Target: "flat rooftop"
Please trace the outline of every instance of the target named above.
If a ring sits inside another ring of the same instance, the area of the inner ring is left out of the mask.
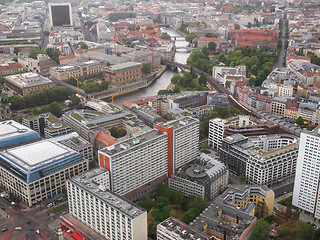
[[[126,63],[122,63],[118,64],[108,67],[105,68],[108,69],[112,71],[118,71],[134,67],[140,66],[141,64],[142,63],[132,62],[124,62]]]
[[[166,123],[159,123],[159,125],[166,127],[170,127],[172,126],[174,130],[187,125],[194,123],[199,122],[199,120],[191,117],[185,116],[187,117],[185,117],[175,120],[170,121]]]
[[[34,169],[53,162],[62,158],[69,156],[73,154],[78,154],[77,152],[59,143],[53,141],[45,140],[37,142],[5,150],[0,153],[2,155],[13,162],[25,169],[25,170],[30,171]]]
[[[32,140],[40,138],[37,132],[17,122],[12,120],[10,120],[6,121],[0,122],[0,148],[13,144],[19,143],[23,142],[27,140]]]
[[[121,142],[110,146],[101,150],[100,151],[104,152],[110,155],[117,154],[123,151],[126,151],[133,147],[135,147],[154,139],[162,135],[164,135],[166,134],[162,132],[155,129],[153,129],[149,131],[141,134]]]
[[[93,195],[103,201],[111,205],[116,209],[133,218],[134,218],[146,212],[147,211],[133,203],[129,201],[117,194],[107,189],[103,186],[93,181],[93,178],[100,175],[108,172],[109,171],[101,167],[99,167],[80,174],[68,180],[83,189],[87,192]]]
[[[25,73],[7,76],[4,78],[8,81],[12,83],[20,88],[25,88],[40,85],[52,83],[52,81],[51,80],[36,73],[34,73],[28,72],[30,73]]]

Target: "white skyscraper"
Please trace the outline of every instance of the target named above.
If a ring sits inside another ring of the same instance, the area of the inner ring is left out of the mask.
[[[320,219],[320,209],[319,183],[320,173],[319,175],[320,167],[320,126],[312,131],[303,131],[300,136],[299,150],[296,169],[295,182],[293,196],[293,205],[307,212],[314,214],[314,217]]]

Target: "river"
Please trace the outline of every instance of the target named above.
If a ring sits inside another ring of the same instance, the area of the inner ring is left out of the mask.
[[[137,98],[152,96],[156,95],[159,90],[167,88],[171,81],[172,76],[176,73],[170,70],[167,70],[160,78],[155,81],[148,87],[134,92],[119,96],[114,98],[114,102],[117,106],[121,106],[122,102],[126,100]],[[183,36],[171,28],[162,28],[162,31],[167,33],[172,37],[176,37],[176,46],[179,47],[188,46],[189,43],[185,41],[185,40],[184,36]],[[188,57],[189,57],[190,53],[191,52],[183,52],[183,50],[177,50],[176,54],[175,55],[174,61],[180,63],[185,64]]]

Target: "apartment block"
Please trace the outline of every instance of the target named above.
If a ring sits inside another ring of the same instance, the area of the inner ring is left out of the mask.
[[[286,134],[272,135],[268,135],[256,137],[245,137],[240,134],[235,134],[224,138],[220,151],[220,160],[228,167],[230,171],[238,175],[244,174],[246,177],[247,183],[254,184],[271,186],[280,184],[281,182],[293,179],[296,167],[296,161],[298,153],[298,140],[295,136]]]
[[[67,181],[67,186],[69,209],[71,215],[100,234],[103,237],[110,240],[112,239],[131,240],[147,240],[147,214],[146,210],[123,198],[117,194],[107,189],[107,184],[106,179],[108,179],[109,171],[103,168],[95,168],[72,178]]]
[[[15,73],[20,72],[24,71],[23,70],[23,68],[21,64],[16,62],[6,62],[4,63],[0,63],[0,75],[6,75]]]
[[[88,161],[84,160],[79,153],[59,143],[46,140],[35,142],[4,150],[0,152],[0,182],[6,190],[10,191],[29,206],[31,206],[39,202],[54,196],[62,192],[65,187],[65,182],[68,178],[88,170]]]
[[[319,184],[318,184],[320,176],[319,172],[320,170],[320,154],[319,150],[320,142],[320,128],[318,127],[312,131],[303,131],[300,136],[299,150],[296,170],[292,204],[300,209],[313,215],[316,219],[320,220],[320,197]]]
[[[189,117],[185,117],[180,119],[171,121],[163,124],[159,123],[156,127],[159,131],[167,133],[168,141],[167,151],[168,153],[168,177],[171,177],[175,170],[195,160],[199,157],[199,120]]]
[[[98,151],[99,157],[99,165],[110,172],[111,190],[118,194],[123,195],[130,198],[136,195],[143,195],[147,191],[150,186],[158,180],[164,180],[168,172],[168,139],[167,134],[154,129],[110,146]]]
[[[221,202],[222,203],[236,206],[242,209],[250,215],[252,216],[259,215],[264,217],[268,216],[273,215],[273,211],[275,195],[273,191],[266,186],[256,185],[230,185],[227,190],[226,190],[217,198],[217,202]],[[254,207],[252,210],[249,203],[253,203]]]
[[[283,116],[285,111],[287,100],[286,98],[282,98],[276,97],[274,98],[273,98],[272,102],[272,106],[271,113],[278,116]]]
[[[214,159],[209,155],[202,153],[199,158],[199,162],[190,164],[190,166],[180,170],[174,175],[168,180],[170,189],[175,190],[181,190],[185,196],[200,196],[200,197],[212,200],[228,186],[228,181],[229,173],[225,165],[218,161]]]

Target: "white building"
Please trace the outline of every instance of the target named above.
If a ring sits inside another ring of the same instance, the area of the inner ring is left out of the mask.
[[[100,234],[107,239],[132,240],[147,240],[147,211],[107,189],[108,182],[106,180],[109,176],[109,171],[102,168],[96,168],[75,177],[67,181],[67,187],[69,208],[69,212],[76,218]]]
[[[300,142],[297,163],[293,196],[293,200],[292,204],[297,207],[309,213],[314,214],[314,218],[320,219],[320,197],[319,193],[320,163],[320,129],[319,127],[311,131],[303,131],[300,136]]]
[[[154,129],[147,132],[108,147],[99,151],[99,165],[104,168],[110,171],[111,190],[120,195],[126,195],[133,192],[155,180],[166,176],[168,171],[168,149],[167,151],[168,140],[167,135]]]

